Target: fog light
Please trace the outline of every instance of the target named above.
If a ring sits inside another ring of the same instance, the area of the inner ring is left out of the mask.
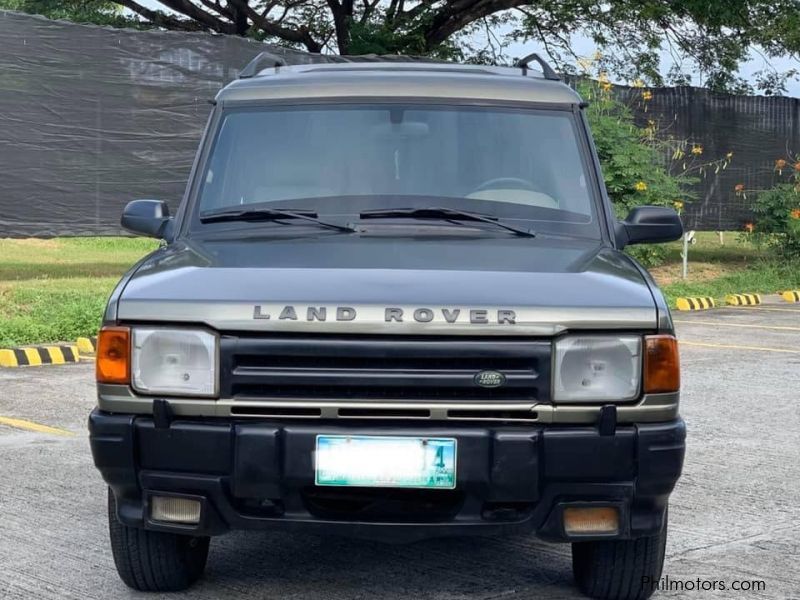
[[[200,522],[201,508],[201,503],[199,500],[177,497],[172,497],[152,496],[150,514],[152,520],[157,521],[188,524],[196,524]]]
[[[619,532],[619,513],[617,508],[613,507],[569,507],[564,510],[563,515],[564,530],[568,535],[577,534],[613,534]]]

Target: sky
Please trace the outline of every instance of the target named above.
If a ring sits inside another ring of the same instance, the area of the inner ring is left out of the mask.
[[[770,65],[779,72],[784,72],[794,69],[800,70],[800,62],[789,56],[767,60],[755,51],[751,51],[749,60],[741,64],[738,75],[755,86],[755,74],[762,70],[769,70]],[[590,58],[596,49],[592,41],[584,36],[573,35],[573,49],[578,56]],[[535,52],[539,52],[546,56],[541,45],[531,42],[524,44],[512,44],[508,49],[508,53],[512,56],[523,56]],[[795,78],[787,81],[786,87],[787,91],[786,95],[794,97],[800,97],[800,81]],[[665,48],[661,54],[661,73],[666,74],[674,63],[673,58]],[[695,73],[692,77],[692,84],[697,86],[701,85],[701,77]],[[614,83],[626,84],[631,82],[615,80],[613,76],[609,79]]]
[[[739,76],[754,84],[754,74],[772,65],[777,71],[782,72],[795,68],[800,69],[800,62],[790,56],[770,59],[769,63],[756,52],[752,50],[750,60],[740,65]],[[521,57],[537,51],[546,57],[543,47],[539,44],[529,42],[524,44],[514,43],[508,47],[507,52],[508,56]],[[576,33],[573,37],[573,49],[578,56],[592,57],[596,49],[591,39]],[[786,87],[788,96],[800,97],[800,81],[796,78],[788,81]],[[666,49],[662,52],[661,69],[662,74],[666,74],[674,62],[670,53]],[[149,8],[165,10],[163,6],[156,0],[140,0],[141,4]],[[692,78],[692,85],[701,85],[700,75],[695,74]],[[610,76],[610,80],[614,83],[626,84],[631,82],[616,80]]]

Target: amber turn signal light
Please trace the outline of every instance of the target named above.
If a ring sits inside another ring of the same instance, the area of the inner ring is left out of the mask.
[[[98,383],[126,384],[130,382],[130,329],[126,327],[104,327],[99,332],[97,344],[96,369],[96,379]]]
[[[671,335],[654,335],[645,337],[644,376],[644,393],[656,393],[675,392],[680,389],[680,373],[678,343],[676,338]]]
[[[569,535],[580,534],[614,534],[619,532],[619,513],[617,508],[613,507],[567,507],[563,513],[563,524],[565,532]]]

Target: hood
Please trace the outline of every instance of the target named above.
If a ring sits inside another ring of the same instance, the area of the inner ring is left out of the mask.
[[[216,239],[178,243],[155,253],[137,268],[125,286],[117,304],[117,319],[124,321],[201,323],[219,331],[261,331],[347,333],[382,333],[476,335],[553,335],[570,329],[656,329],[657,313],[653,295],[638,269],[623,254],[596,241],[545,237],[529,238],[453,235],[410,237],[352,236],[333,233],[316,237]]]

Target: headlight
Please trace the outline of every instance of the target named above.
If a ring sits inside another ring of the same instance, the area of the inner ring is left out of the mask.
[[[635,399],[639,394],[642,363],[641,348],[642,344],[640,336],[611,336],[588,335],[584,336],[568,336],[555,341],[553,401],[558,402],[625,401]]]
[[[132,386],[136,391],[150,395],[160,394],[214,397],[217,393],[217,338],[211,333],[199,330],[134,327],[132,331]]]

